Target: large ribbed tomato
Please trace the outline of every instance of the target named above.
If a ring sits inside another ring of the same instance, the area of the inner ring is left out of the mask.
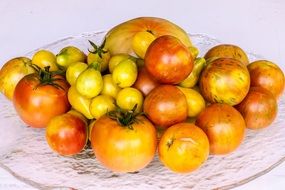
[[[191,53],[187,47],[178,39],[172,36],[162,36],[153,41],[150,46],[149,46],[145,55],[145,64],[146,68],[150,75],[160,83],[169,84],[177,84],[186,79],[191,72],[194,64],[194,60]]]

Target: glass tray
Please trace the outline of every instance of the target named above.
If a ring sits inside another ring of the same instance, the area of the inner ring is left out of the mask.
[[[279,101],[279,110],[277,118],[273,124],[268,128],[257,131],[247,130],[245,139],[239,149],[231,154],[224,156],[210,156],[207,162],[198,170],[192,173],[184,175],[173,173],[164,167],[159,161],[157,155],[153,161],[145,168],[138,172],[123,174],[114,173],[106,169],[99,164],[93,154],[90,148],[75,156],[71,157],[63,157],[53,153],[46,143],[44,129],[33,129],[26,126],[17,116],[11,103],[1,93],[0,98],[0,127],[1,131],[0,136],[0,166],[9,172],[18,179],[34,187],[41,189],[114,189],[122,190],[135,189],[203,189],[229,189],[248,182],[266,173],[281,163],[285,160],[285,100],[284,95]],[[94,32],[66,38],[44,46],[38,49],[48,49],[57,54],[63,46],[73,45],[78,47],[86,52],[89,46],[88,39],[100,44],[106,32]],[[211,47],[220,42],[205,35],[196,34],[190,35],[194,44],[200,49],[202,56]],[[262,58],[255,54],[249,53],[249,57],[251,61]],[[30,58],[36,50],[27,54]]]

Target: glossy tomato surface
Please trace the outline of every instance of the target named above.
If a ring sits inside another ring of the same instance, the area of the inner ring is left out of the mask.
[[[32,127],[38,128],[42,128],[46,127],[49,121],[55,116],[62,114],[66,112],[70,109],[70,105],[68,101],[67,94],[68,89],[69,85],[62,76],[54,76],[61,79],[54,82],[58,85],[62,87],[61,88],[48,84],[39,86],[40,82],[38,74],[34,73],[26,76],[20,80],[15,89],[13,101],[14,106],[17,112],[20,117],[24,122]]]
[[[183,81],[191,73],[194,64],[194,60],[191,53],[188,48],[181,43],[178,39],[172,36],[161,36],[152,42],[147,51],[145,55],[145,65],[147,70],[154,79],[161,83],[168,84],[177,84]]]

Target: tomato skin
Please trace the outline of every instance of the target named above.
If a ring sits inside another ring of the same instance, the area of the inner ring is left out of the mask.
[[[62,77],[58,76],[62,79],[55,82],[64,89],[60,89],[50,85],[37,86],[39,82],[38,74],[34,73],[26,76],[20,80],[15,89],[13,100],[13,103],[16,110],[21,119],[27,124],[35,128],[42,128],[46,127],[51,118],[55,117],[54,116],[62,114],[66,112],[70,109],[70,105],[68,101],[67,94],[68,89],[69,85]]]
[[[278,106],[275,98],[272,93],[265,89],[261,87],[251,87],[249,91],[249,92],[245,98],[240,104],[236,105],[237,110],[242,114],[245,120],[247,128],[254,129],[258,129],[268,127],[274,120],[276,118]]]
[[[188,113],[187,102],[185,95],[176,87],[171,85],[160,85],[151,91],[146,97],[144,102],[143,109],[147,116],[157,127],[166,128],[177,123],[185,121]]]
[[[91,133],[91,142],[92,148],[95,154],[97,159],[107,168],[115,172],[132,172],[137,171],[143,168],[151,162],[155,154],[157,145],[156,132],[155,128],[150,121],[147,120],[144,116],[140,116],[137,118],[140,122],[132,124],[133,129],[129,129],[128,127],[123,127],[117,123],[117,121],[112,119],[107,116],[101,116],[94,124]]]
[[[200,128],[207,134],[210,144],[210,153],[216,155],[220,155],[227,154],[237,149],[241,143],[244,138],[245,131],[246,125],[244,120],[242,116],[236,109],[231,106],[227,104],[223,104],[215,103],[207,107],[199,114],[195,123]]]
[[[150,32],[146,31],[141,31],[143,32],[137,32],[134,36],[132,40],[132,48],[134,52],[135,52],[137,56],[143,59],[144,59],[145,54],[150,44],[155,40],[155,36]]]
[[[116,99],[116,104],[121,108],[125,110],[132,110],[136,104],[137,107],[135,111],[136,112],[141,112],[143,103],[143,97],[142,93],[138,90],[134,88],[128,87],[129,88],[124,88],[121,90],[119,92]]]
[[[43,69],[48,66],[50,66],[50,71],[54,71],[58,70],[58,68],[56,64],[56,57],[52,52],[45,50],[42,50],[38,51],[34,54],[32,59],[32,63],[39,66],[39,67]]]
[[[266,60],[260,60],[252,63],[247,66],[250,74],[251,82],[251,86],[259,86],[264,88],[268,90],[273,94],[276,99],[280,98],[284,91],[285,85],[285,79],[284,74],[282,71],[276,64]]]
[[[61,155],[68,156],[74,155],[80,152],[84,147],[86,145],[88,133],[87,128],[87,123],[78,116],[74,114],[70,113],[67,113],[62,115],[56,116],[50,120],[46,129],[46,139],[51,149]]]
[[[207,64],[201,74],[199,84],[201,93],[205,99],[207,101],[211,103],[226,103],[232,106],[236,105],[242,101],[247,94],[249,90],[250,84],[250,76],[246,66],[239,61],[231,58],[219,58]]]
[[[160,83],[169,84],[177,84],[186,79],[191,72],[193,68],[194,62],[192,55],[188,48],[181,43],[178,39],[172,36],[161,36],[152,42],[147,51],[145,57],[145,64],[146,68],[150,75]]]
[[[34,73],[34,69],[30,66],[31,61],[29,58],[23,57],[18,57],[10,60],[4,64],[0,71],[0,92],[4,94],[9,100],[12,100],[15,88],[18,82],[25,76],[29,74]]]
[[[147,71],[145,67],[143,67],[139,69],[138,74],[136,81],[133,86],[135,88],[141,91],[145,97],[151,90],[152,90],[159,85],[159,83],[153,79]]]
[[[170,169],[175,172],[180,173],[186,173],[191,172],[197,169],[207,160],[209,153],[209,142],[206,134],[198,127],[193,124],[189,123],[180,123],[172,126],[167,129],[162,136],[158,147],[159,157],[163,164]]]

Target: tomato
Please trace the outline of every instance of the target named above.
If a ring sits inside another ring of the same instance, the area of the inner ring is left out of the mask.
[[[186,79],[184,79],[181,83],[180,81],[179,86],[190,88],[194,87],[197,83],[199,79],[201,73],[203,69],[206,64],[206,60],[203,58],[197,58],[196,60],[195,58],[194,66],[192,72],[188,75]]]
[[[34,72],[34,69],[30,66],[32,61],[28,58],[24,57],[18,57],[10,60],[4,64],[0,71],[0,92],[4,94],[9,100],[12,100],[14,93],[15,88],[18,82],[25,76]]]
[[[13,103],[16,110],[21,119],[27,124],[35,128],[42,128],[46,127],[49,121],[55,116],[62,114],[66,112],[70,109],[70,105],[68,101],[67,94],[68,89],[69,85],[62,76],[56,75],[44,70],[37,70],[37,72],[26,76],[20,80],[15,89],[13,100]]]
[[[57,153],[64,156],[69,156],[74,155],[78,153],[83,149],[87,142],[87,123],[78,116],[74,114],[68,113],[61,115],[55,117],[50,120],[46,129],[46,139],[51,149]]]
[[[77,62],[73,63],[67,68],[66,73],[66,78],[70,85],[74,85],[76,81],[76,80],[81,73],[85,70],[87,69],[88,65],[82,62]]]
[[[144,59],[145,54],[150,44],[155,40],[155,36],[149,31],[140,31],[142,32],[138,32],[133,36],[132,43],[132,48],[136,55],[143,59]]]
[[[156,80],[161,83],[172,84],[177,84],[186,79],[193,69],[193,65],[194,61],[191,53],[188,48],[181,43],[178,39],[172,36],[161,36],[152,42],[147,51],[145,57],[145,65],[147,70],[152,77]]]
[[[209,142],[206,134],[199,128],[193,124],[187,123],[180,123],[170,127],[166,130],[162,136],[158,147],[159,157],[162,163],[171,170],[175,172],[182,173],[186,173],[191,172],[197,169],[207,160],[209,153]]]
[[[127,60],[120,62],[114,69],[112,74],[112,78],[115,84],[117,84],[119,87],[123,88],[132,86],[135,82],[137,77],[137,72],[138,74],[136,63],[130,59],[127,59]]]
[[[277,99],[280,98],[284,91],[285,83],[284,73],[282,71],[276,64],[266,60],[260,60],[252,63],[248,65],[248,69],[250,74],[251,84],[251,86],[259,86],[264,88],[270,91]]]
[[[121,89],[122,88],[118,87],[119,86],[115,84],[112,78],[112,75],[111,74],[107,74],[102,77],[103,79],[103,88],[101,92],[101,94],[110,96],[114,98],[116,98],[118,93]]]
[[[227,104],[221,104],[215,103],[205,108],[198,116],[195,124],[203,130],[207,134],[210,144],[210,153],[216,155],[227,154],[237,149],[241,143],[244,138],[246,125],[244,120],[242,116],[236,109],[231,106]]]
[[[236,106],[237,110],[242,114],[245,120],[247,128],[254,129],[258,129],[268,127],[274,120],[277,114],[277,106],[278,108],[277,102],[275,98],[272,93],[265,89],[261,87],[251,87],[248,94],[242,102]]]
[[[129,111],[128,113],[122,112],[115,112],[109,113],[109,116],[106,115],[101,117],[94,123],[91,134],[91,145],[97,159],[107,168],[115,172],[134,172],[139,170],[145,167],[153,160],[156,150],[157,143],[156,132],[155,128],[151,122],[143,116],[137,115],[133,115],[134,113]]]
[[[142,109],[143,100],[143,96],[141,92],[138,90],[134,88],[128,87],[130,88],[125,88],[119,91],[118,96],[117,94],[116,102],[119,107],[126,110],[132,110],[136,105],[136,112],[140,112]]]
[[[248,93],[250,85],[250,76],[248,71],[245,65],[239,61],[234,59],[228,58],[219,58],[207,64],[202,73],[200,77],[200,81],[199,82],[201,93],[206,100],[212,103],[226,103],[230,105],[236,105],[242,101]]]
[[[160,85],[152,90],[146,97],[144,102],[143,109],[147,116],[157,127],[166,128],[177,123],[182,122],[186,120],[188,111],[186,98],[182,91],[180,91],[177,87],[170,85]]]
[[[105,43],[105,39],[101,46],[98,47],[96,44],[91,41],[89,41],[91,45],[93,48],[93,50],[89,50],[89,53],[87,57],[87,63],[90,64],[95,63],[99,63],[100,65],[100,70],[101,72],[105,71],[108,67],[108,65],[111,55],[110,57],[110,52],[104,48]]]
[[[189,48],[188,46],[189,51],[191,52],[192,56],[194,59],[197,58],[198,54],[199,56],[199,49],[198,48],[194,46],[190,46]]]
[[[90,119],[94,118],[91,114],[90,110],[89,108],[91,103],[91,99],[87,98],[86,97],[82,95],[77,91],[75,86],[71,86],[68,91],[68,99],[72,107],[79,112],[83,114],[86,118]]]
[[[71,64],[75,62],[85,62],[86,58],[86,56],[81,50],[76,47],[72,46],[68,46],[64,48],[56,55],[56,60],[59,66],[66,68]]]
[[[92,98],[98,95],[102,91],[103,87],[103,80],[100,71],[99,71],[96,69],[90,67],[82,72],[78,77],[75,84],[77,91],[82,95],[88,98]]]
[[[187,101],[188,111],[188,117],[196,117],[205,107],[205,101],[201,94],[198,92],[192,89],[188,88],[178,87],[183,93],[185,96]]]
[[[39,50],[34,54],[32,59],[32,63],[39,66],[42,70],[43,69],[47,66],[51,67],[50,68],[50,71],[54,71],[58,70],[58,68],[56,64],[56,57],[52,52],[45,50]]]
[[[246,53],[239,47],[235,45],[227,44],[222,44],[215,46],[208,51],[204,57],[209,61],[218,58],[232,58],[237,60],[241,62],[245,65],[249,64],[249,60]]]
[[[117,54],[115,55],[114,55],[110,58],[109,63],[109,72],[112,73],[115,67],[121,62],[131,58],[131,56],[127,54]]]
[[[92,115],[95,119],[99,119],[99,118],[107,113],[107,112],[115,110],[116,106],[115,105],[115,101],[111,96],[105,95],[100,95],[98,96],[97,96],[91,100],[90,109],[90,111]]]
[[[149,74],[145,67],[143,67],[139,69],[138,74],[136,81],[133,85],[133,87],[141,91],[145,97],[152,89],[153,89],[160,84],[152,78]]]

